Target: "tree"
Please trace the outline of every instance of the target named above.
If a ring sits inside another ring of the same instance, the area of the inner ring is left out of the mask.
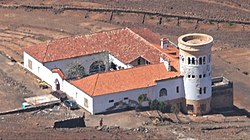
[[[138,100],[139,106],[137,107],[141,108],[142,106],[142,102],[145,101],[149,101],[148,97],[147,99],[147,94],[142,94],[138,96]]]
[[[156,100],[153,100],[150,104],[150,109],[155,110],[159,110],[159,101],[155,99]]]
[[[80,77],[81,78],[85,76],[85,69],[81,64],[77,63],[74,63],[70,65],[68,71],[68,78],[70,79],[74,79]]]
[[[171,112],[174,113],[178,121],[181,122],[181,121],[178,116],[178,115],[180,111],[181,110],[177,107],[173,105],[171,107]]]
[[[159,101],[155,99],[156,100],[153,100],[150,104],[150,109],[155,110],[157,111],[159,118],[162,123],[163,119],[163,118],[159,111],[159,110],[164,109],[165,105],[165,103],[163,102],[159,102]]]
[[[166,104],[162,101],[160,102],[159,103],[159,109],[162,113],[163,112],[166,110]]]

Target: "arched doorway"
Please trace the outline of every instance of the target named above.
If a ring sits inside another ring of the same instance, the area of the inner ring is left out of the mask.
[[[60,90],[60,84],[58,78],[57,80],[56,78],[55,83],[56,90]]]
[[[96,73],[105,71],[106,67],[105,69],[105,65],[103,61],[96,61],[92,63],[89,69],[89,73],[91,74],[95,74]]]

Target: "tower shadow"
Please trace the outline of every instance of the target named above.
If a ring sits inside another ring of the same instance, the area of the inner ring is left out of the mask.
[[[232,108],[227,108],[215,109],[213,110],[209,113],[210,115],[221,114],[226,117],[230,117],[231,115],[231,117],[236,116],[247,116],[245,117],[250,118],[250,114],[247,110],[243,108],[242,110],[242,108],[238,108],[238,107],[234,105]]]

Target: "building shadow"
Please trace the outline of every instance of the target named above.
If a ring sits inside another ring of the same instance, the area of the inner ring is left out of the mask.
[[[208,114],[210,115],[221,114],[226,117],[235,116],[245,116],[249,118],[250,118],[250,114],[246,109],[238,108],[238,107],[234,105],[232,108],[226,108],[214,109]]]

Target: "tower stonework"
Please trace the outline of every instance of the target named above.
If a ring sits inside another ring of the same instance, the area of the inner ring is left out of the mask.
[[[180,49],[179,52],[180,56],[179,59],[180,65],[180,71],[184,81],[184,86],[186,102],[186,110],[188,114],[201,115],[208,113],[210,111],[211,91],[212,93],[211,82],[211,48],[213,45],[213,38],[209,35],[197,33],[187,34],[183,35],[178,38],[178,45]]]

